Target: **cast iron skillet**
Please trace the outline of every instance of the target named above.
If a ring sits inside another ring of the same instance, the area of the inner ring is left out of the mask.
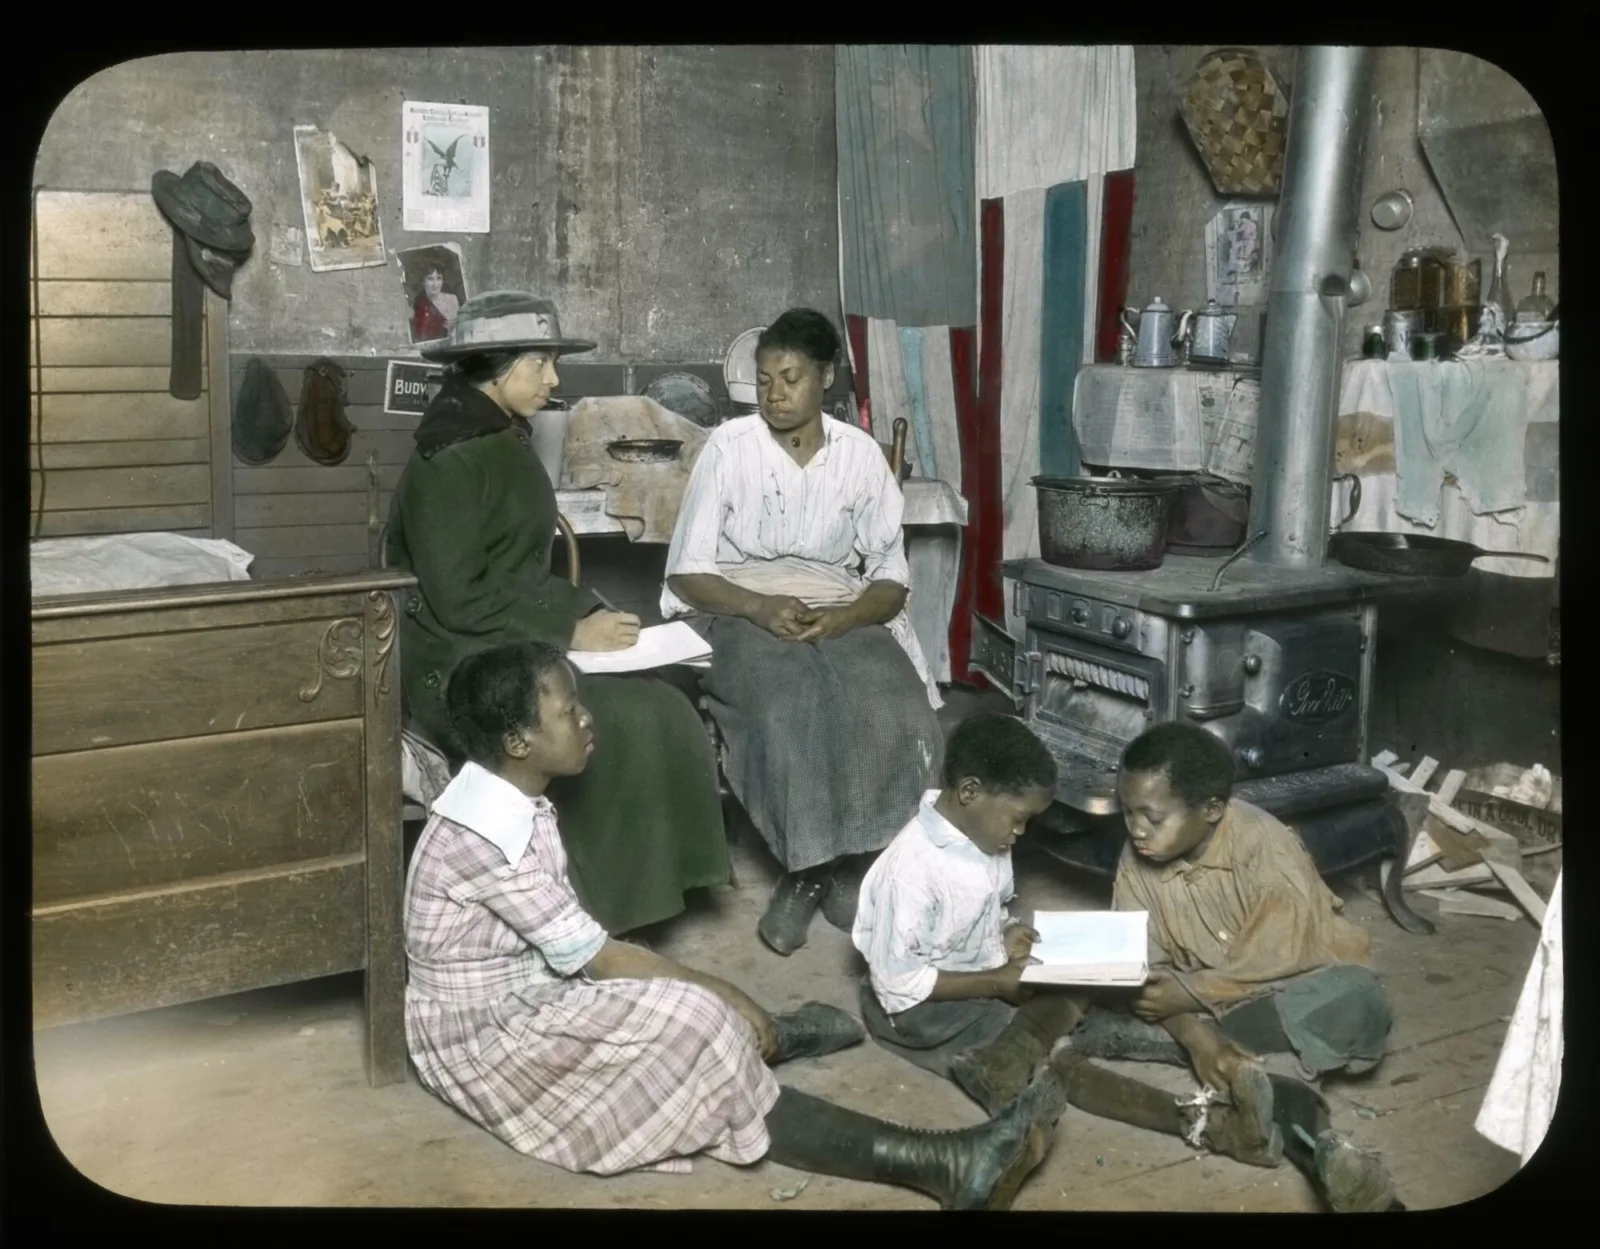
[[[1468,543],[1429,536],[1382,532],[1351,531],[1334,534],[1330,541],[1330,553],[1341,563],[1360,570],[1384,574],[1431,577],[1456,577],[1464,575],[1476,559],[1486,555],[1502,558],[1525,559],[1548,564],[1546,556],[1521,552],[1490,551]]]

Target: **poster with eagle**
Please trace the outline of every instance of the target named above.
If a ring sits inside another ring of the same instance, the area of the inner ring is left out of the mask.
[[[408,231],[444,233],[489,233],[490,225],[489,111],[488,107],[404,101],[403,107],[403,227]]]

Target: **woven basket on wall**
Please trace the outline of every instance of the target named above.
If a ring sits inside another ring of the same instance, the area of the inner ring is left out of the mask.
[[[1287,99],[1266,67],[1252,53],[1239,49],[1223,49],[1208,54],[1196,68],[1179,107],[1182,118],[1219,194],[1269,195],[1278,193],[1282,180],[1288,109]]]

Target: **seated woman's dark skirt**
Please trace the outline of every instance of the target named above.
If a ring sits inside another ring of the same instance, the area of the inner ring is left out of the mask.
[[[871,626],[813,644],[782,640],[742,618],[718,617],[695,621],[713,647],[712,667],[704,682],[713,715],[727,745],[726,780],[769,848],[788,872],[803,871],[845,856],[879,851],[915,815],[923,792],[937,784],[943,756],[943,734],[923,683],[907,655],[885,626]]]

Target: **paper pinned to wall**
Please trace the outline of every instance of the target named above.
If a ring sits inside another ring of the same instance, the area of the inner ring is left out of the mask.
[[[489,108],[481,106],[407,101],[403,103],[403,225],[407,231],[450,233],[488,233],[490,229],[490,181]]]
[[[354,153],[333,134],[311,126],[295,126],[294,135],[302,203],[311,267],[315,273],[386,265],[375,171],[372,160]]]
[[[1271,225],[1274,206],[1268,202],[1242,202],[1226,205],[1206,225],[1207,295],[1224,307],[1264,305],[1267,301],[1267,282],[1271,267],[1272,251]]]

